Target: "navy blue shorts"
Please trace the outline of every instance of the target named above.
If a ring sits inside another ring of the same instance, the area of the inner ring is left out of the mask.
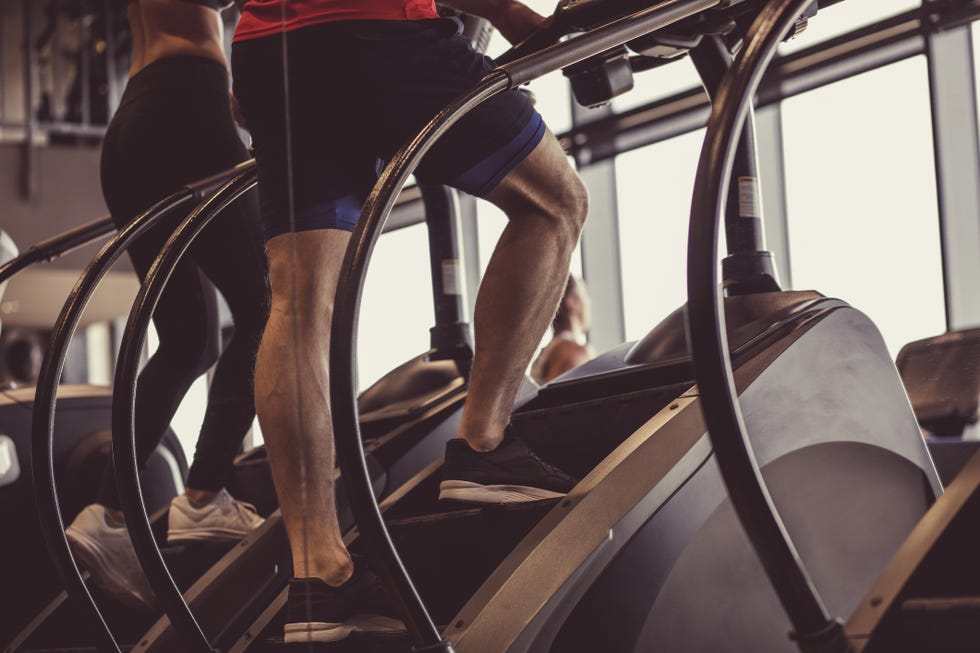
[[[377,179],[381,161],[387,160],[409,139],[416,134],[437,112],[494,68],[493,60],[474,52],[468,40],[458,34],[458,22],[446,18],[420,21],[343,21],[305,27],[287,33],[291,166],[287,166],[287,137],[282,35],[235,42],[232,54],[234,89],[250,132],[259,169],[259,190],[265,239],[290,231],[331,228],[353,230],[364,200]],[[511,90],[488,100],[457,123],[430,150],[414,174],[423,183],[450,185],[478,197],[486,194],[539,144],[546,126],[523,94]],[[290,220],[290,185],[295,215]]]

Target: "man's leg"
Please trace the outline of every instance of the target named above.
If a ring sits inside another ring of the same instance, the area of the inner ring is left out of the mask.
[[[392,601],[376,576],[361,563],[354,563],[343,542],[336,510],[334,490],[334,443],[328,393],[329,335],[338,276],[350,233],[339,229],[323,228],[274,236],[267,244],[272,295],[271,311],[257,359],[255,383],[256,404],[293,559],[294,578],[290,580],[284,631],[284,643],[331,642],[346,638],[352,632],[387,633],[404,631],[397,602]]]
[[[292,553],[295,577],[318,578],[335,587],[349,579],[354,569],[339,528],[334,499],[334,450],[328,386],[329,338],[334,299],[341,263],[351,233],[333,228],[282,234],[267,242],[272,300],[271,311],[257,359],[255,381],[255,402]]]
[[[267,244],[272,306],[255,369],[255,407],[259,417],[293,559],[293,577],[289,582],[283,641],[288,644],[304,642],[334,642],[345,638],[353,632],[384,633],[404,631],[397,602],[392,601],[376,576],[360,562],[355,565],[342,540],[334,495],[334,445],[329,390],[330,325],[338,277],[351,232],[326,228],[274,236]]]
[[[500,444],[519,388],[530,360],[553,318],[567,281],[570,260],[587,214],[587,192],[555,137],[547,131],[542,140],[526,159],[515,167],[485,198],[503,210],[510,219],[496,246],[480,287],[474,315],[475,353],[468,395],[458,435],[479,451],[493,450]]]

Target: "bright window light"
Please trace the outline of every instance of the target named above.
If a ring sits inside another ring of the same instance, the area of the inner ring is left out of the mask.
[[[616,160],[617,200],[618,205],[626,338],[630,340],[641,338],[667,315],[686,301],[686,247],[694,177],[704,134],[704,129],[621,155]]]
[[[358,326],[357,349],[358,385],[362,391],[395,367],[427,351],[430,344],[429,330],[435,323],[431,286],[426,225],[421,223],[385,234],[380,238],[370,261],[361,304]]]
[[[894,16],[921,5],[920,0],[851,0],[836,4],[820,11],[810,22],[801,34],[780,46],[779,50],[780,54],[787,54],[851,31]]]
[[[866,313],[878,325],[893,357],[906,342],[944,332],[945,324],[941,253],[926,63],[924,57],[916,57],[788,99],[783,104],[784,146],[792,278],[797,289],[813,289],[844,300]]]
[[[701,87],[701,81],[693,64],[688,56],[684,56],[679,59],[648,71],[634,74],[634,89],[612,100],[612,106],[615,111],[620,112],[680,93],[689,89]]]

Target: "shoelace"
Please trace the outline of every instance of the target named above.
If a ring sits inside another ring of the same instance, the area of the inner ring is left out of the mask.
[[[251,523],[260,518],[254,505],[250,503],[235,499],[228,492],[224,491],[219,494],[219,502],[224,513],[227,506],[232,506],[245,523]]]
[[[252,523],[262,518],[258,514],[254,505],[244,501],[232,500],[240,516],[248,523]]]
[[[542,467],[550,474],[565,478],[574,478],[562,470],[554,466],[542,459],[529,448],[525,445],[526,450],[532,459],[538,463]]]

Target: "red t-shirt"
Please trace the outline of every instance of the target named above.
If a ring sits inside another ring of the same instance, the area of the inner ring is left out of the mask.
[[[311,25],[335,21],[352,20],[417,20],[438,18],[434,0],[247,0],[234,35],[234,41],[258,38]],[[285,1],[285,11],[280,7]]]

